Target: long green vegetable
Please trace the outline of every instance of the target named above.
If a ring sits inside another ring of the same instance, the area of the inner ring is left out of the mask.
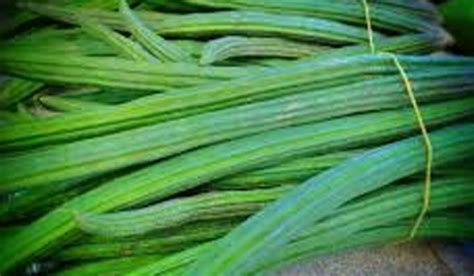
[[[357,235],[358,232],[377,227],[388,225],[399,220],[415,216],[421,206],[419,198],[421,186],[414,184],[417,186],[405,186],[385,189],[381,192],[348,204],[339,209],[327,220],[309,227],[308,230],[295,237],[291,243],[285,246],[285,250],[279,251],[271,264],[278,265],[297,259],[313,256],[326,247],[331,249],[338,244],[341,239],[349,238],[353,239],[352,235]],[[468,184],[472,179],[461,178],[459,179],[444,179],[435,184],[434,189],[432,211],[440,210],[454,206],[456,201],[471,202],[474,198],[472,187]],[[163,266],[161,260],[139,270],[133,274],[140,275],[161,275]],[[402,237],[408,233],[408,228],[404,228],[398,235]],[[363,245],[366,241],[362,239],[354,239]],[[194,251],[192,255],[194,261],[198,255]],[[179,261],[174,265],[182,265]],[[396,206],[402,208],[394,208]]]
[[[343,45],[359,43],[366,43],[366,35],[364,29],[355,27],[332,21],[309,17],[284,15],[260,12],[243,12],[231,11],[229,12],[220,12],[204,14],[193,14],[174,17],[166,19],[160,22],[156,26],[159,33],[165,36],[176,37],[194,37],[224,35],[234,35],[245,34],[269,36],[276,35],[308,41],[316,41],[320,43],[332,45]],[[383,35],[376,33],[375,38],[382,39]]]
[[[166,95],[156,95],[141,99],[116,109],[95,114],[84,114],[43,120],[34,124],[21,124],[1,129],[0,146],[4,149],[54,143],[60,141],[79,139],[159,122],[167,119],[178,118],[202,112],[206,110],[213,110],[292,93],[313,88],[320,89],[338,84],[350,83],[365,78],[364,74],[389,71],[394,71],[394,66],[382,57],[364,57],[344,58],[337,63],[327,62],[331,58],[361,54],[367,51],[365,45],[337,50],[321,58],[304,62],[278,69],[278,73],[268,72],[238,79],[234,81],[170,92]],[[438,48],[434,45],[441,42],[444,38],[428,35],[422,35],[388,39],[377,47],[382,51],[399,52],[408,49],[416,53],[425,49]],[[140,74],[146,74],[150,75],[150,80],[156,84],[156,80],[147,71],[151,68],[144,67]],[[113,81],[108,85],[120,86],[124,79]],[[419,58],[420,64],[426,62],[430,63],[434,60],[427,58]],[[129,81],[127,87],[139,88]],[[388,66],[383,68],[376,66],[379,62]],[[407,67],[412,63],[407,60],[402,61]],[[127,78],[135,74],[127,73]],[[123,66],[128,69],[128,64]],[[137,69],[142,68],[138,64]]]
[[[291,245],[287,246],[284,253],[276,254],[280,256],[273,258],[270,266],[280,265],[300,259],[304,259],[309,257],[313,257],[318,248],[325,243],[331,243],[332,247],[336,242],[331,242],[342,236],[350,238],[355,236],[359,233],[377,226],[385,226],[396,220],[405,220],[410,223],[418,213],[422,205],[420,198],[420,194],[422,193],[421,182],[417,182],[416,186],[394,189],[390,192],[382,193],[378,196],[369,197],[367,200],[363,200],[345,206],[335,213],[335,217],[312,226],[292,241]],[[436,183],[446,185],[459,185],[460,190],[454,187],[434,187],[435,194],[430,211],[430,215],[438,212],[442,214],[442,210],[446,208],[457,207],[455,201],[459,200],[460,205],[471,201],[473,195],[470,187],[471,178],[449,179],[444,178]],[[400,240],[403,240],[411,228],[407,227],[400,235]],[[400,202],[406,205],[396,204],[400,196]],[[458,232],[468,231],[472,230],[466,228]]]
[[[278,98],[274,100],[256,103],[204,114],[101,137],[38,150],[22,155],[4,158],[0,158],[6,172],[0,182],[0,189],[13,189],[44,184],[54,181],[60,181],[102,173],[132,165],[156,160],[194,148],[228,139],[234,138],[282,127],[327,119],[348,114],[406,106],[407,100],[401,94],[402,85],[397,77],[385,77],[347,86],[338,87],[322,91]],[[418,92],[417,97],[420,102],[447,99],[451,98],[454,93],[462,95],[463,91],[474,89],[474,78],[471,83],[467,80],[465,69],[453,68],[453,73],[446,67],[435,82],[431,79],[438,73],[412,73],[411,78]],[[368,86],[372,90],[370,94],[370,102],[366,99]],[[134,137],[133,143],[130,143],[130,137]]]
[[[178,268],[186,267],[205,249],[209,248],[209,244],[187,250],[165,258],[158,255],[119,258],[111,260],[94,262],[89,264],[81,265],[60,272],[56,275],[72,276],[77,275],[109,275],[109,273],[118,273],[122,274],[133,271],[132,275],[161,275],[166,271],[173,272]],[[321,240],[320,239],[310,251],[300,251],[294,255],[290,253],[276,265],[280,266],[310,257],[321,256],[333,252],[345,249],[354,249],[363,246],[365,247],[399,241],[403,239],[409,225],[405,223],[402,228],[397,222],[395,226],[387,228],[383,227],[357,233],[357,240],[352,237],[340,240],[330,246],[321,246]],[[471,238],[473,234],[465,224],[469,222],[468,217],[446,217],[437,216],[427,219],[420,230],[418,238],[423,239],[431,237],[462,238]],[[390,239],[385,235],[386,231],[391,231]],[[275,270],[275,265],[270,268]],[[319,239],[315,235],[314,240]],[[161,262],[159,258],[163,258]]]
[[[105,109],[113,107],[107,104],[89,101],[82,100],[56,96],[45,96],[40,96],[38,100],[44,105],[49,108],[57,111],[64,112],[73,112],[92,111],[96,111],[100,109]]]
[[[48,186],[29,189],[25,189],[14,192],[8,194],[7,199],[0,206],[0,221],[3,223],[11,223],[22,219],[29,218],[34,219],[46,213],[50,210],[60,205],[66,201],[94,187],[103,182],[102,177],[98,177],[93,180],[83,180],[69,181],[61,183],[52,183]]]
[[[352,237],[336,240],[334,244],[319,247],[312,252],[312,257],[321,256],[346,250],[355,249],[363,247],[381,245],[389,243],[397,242],[404,238],[405,233],[410,225],[406,223],[398,223],[392,226],[386,226],[381,228],[371,229],[357,234],[357,240]],[[126,275],[132,276],[159,275],[182,275],[195,261],[198,255],[209,249],[214,244],[208,243],[168,257],[159,262],[134,270],[132,266],[125,267],[123,272],[132,271]],[[468,217],[458,217],[452,218],[439,216],[427,220],[420,229],[419,234],[419,239],[440,237],[443,238],[472,238],[473,232],[465,228]],[[295,261],[291,259],[286,261]],[[298,257],[292,256],[296,259]]]
[[[205,45],[201,58],[200,63],[205,65],[214,63],[231,58],[242,57],[250,57],[254,56],[261,57],[274,57],[297,58],[313,55],[321,51],[325,51],[330,49],[326,47],[300,43],[274,38],[258,38],[236,37],[226,37],[221,39],[213,40]]]
[[[128,168],[107,174],[97,175],[87,178],[81,178],[73,181],[69,181],[50,183],[47,185],[30,189],[24,189],[3,195],[7,198],[0,206],[0,222],[13,222],[23,218],[30,218],[34,219],[39,215],[44,215],[55,208],[72,199],[106,182],[138,170],[140,168]]]
[[[436,6],[424,0],[331,1],[295,0],[54,0],[42,1],[20,0],[11,5],[12,16],[0,28],[0,110],[0,225],[0,275],[239,275],[276,273],[281,267],[309,257],[407,239],[416,228],[416,238],[473,238],[474,228],[465,207],[474,204],[472,161],[474,157],[474,59],[446,53],[455,41],[444,28]],[[413,227],[420,210],[429,212],[419,227]],[[435,150],[429,149],[430,138]]]
[[[279,263],[268,264],[264,271],[268,270],[272,271],[277,268],[283,265],[293,264],[297,261],[307,259],[311,257],[321,257],[325,255],[345,250],[351,250],[373,246],[382,246],[386,244],[397,243],[406,238],[406,233],[412,225],[409,220],[404,222],[395,224],[392,226],[386,226],[359,232],[340,240],[335,240],[331,245],[315,246],[310,252],[292,251],[293,255],[288,254],[282,259],[278,259]],[[469,220],[469,215],[459,216],[452,214],[442,214],[427,219],[419,230],[417,239],[436,238],[441,238],[468,239],[472,239],[473,235],[471,222]]]
[[[25,122],[23,121],[25,121],[23,117],[17,113],[12,112],[8,111],[0,111],[0,124],[1,126],[10,125],[13,123]]]
[[[208,186],[212,189],[221,190],[241,190],[252,189],[262,187],[271,187],[287,185],[294,183],[296,185],[313,176],[340,163],[341,162],[362,152],[358,150],[346,151],[313,157],[305,157],[281,164],[276,165],[238,174],[238,175],[231,176],[215,181]]]
[[[244,2],[240,1],[239,5],[246,5],[244,11],[265,12],[265,14],[278,14],[291,15],[305,18],[304,16],[315,18],[324,18],[329,21],[335,20],[365,26],[365,20],[363,7],[362,3],[355,3],[350,1],[345,3],[339,3],[332,1],[326,1],[322,3],[317,3],[297,1],[268,1],[256,3]],[[399,32],[419,31],[424,32],[433,30],[433,20],[427,19],[423,14],[435,19],[439,16],[433,8],[429,8],[426,13],[413,14],[406,11],[414,11],[417,5],[412,5],[407,8],[401,10],[393,7],[380,7],[376,4],[374,8],[374,24],[377,29]],[[32,10],[46,16],[51,16],[63,20],[71,20],[71,13],[81,13],[89,17],[99,19],[103,22],[115,28],[125,29],[126,27],[119,15],[109,11],[72,8],[67,9],[56,6],[48,6],[28,3],[26,6]],[[185,24],[178,21],[189,20],[189,15],[180,16],[173,15],[159,16],[148,14],[140,14],[147,25],[157,32],[163,32],[162,28],[162,24],[166,25],[181,31],[186,34]],[[225,22],[232,23],[231,19],[220,18],[220,15],[229,15],[226,12],[222,13],[216,12],[213,21],[205,20],[194,20],[198,17],[203,17],[203,14],[191,15],[193,20],[192,23],[201,28],[211,26],[205,23],[212,22],[217,26],[226,28]],[[255,29],[265,25],[270,26],[269,22],[265,22],[264,25],[252,25]],[[220,5],[228,5],[232,2],[221,1]],[[288,26],[289,23],[279,22],[279,26]],[[256,22],[263,23],[263,18]],[[232,30],[228,29],[227,32]]]
[[[9,248],[8,254],[1,251],[0,257],[4,262],[0,264],[0,271],[9,270],[27,261],[46,253],[67,241],[78,233],[74,217],[76,213],[93,212],[104,212],[130,206],[138,203],[142,204],[152,199],[156,200],[225,176],[254,168],[263,164],[291,159],[304,153],[308,154],[338,149],[359,144],[378,141],[413,131],[417,127],[413,124],[411,111],[397,111],[354,116],[316,124],[273,131],[216,145],[178,156],[167,161],[114,180],[71,200],[46,215],[19,233],[5,245]],[[473,140],[470,136],[470,128],[466,127],[466,135],[447,130],[441,141],[450,151],[438,151],[440,158],[446,161],[460,159],[469,152]],[[423,109],[427,124],[444,121],[458,113],[462,106],[455,107],[458,103],[447,108],[448,103]],[[459,142],[453,145],[447,141]]]
[[[5,46],[26,51],[33,48],[43,53],[47,52],[52,53],[65,53],[81,55],[104,56],[112,56],[117,54],[115,44],[111,48],[103,39],[112,39],[106,36],[88,35],[80,28],[67,29],[49,28],[45,28],[24,36],[11,39],[2,43]],[[183,51],[188,52],[196,59],[201,55],[203,42],[191,40],[169,40],[169,42],[183,49]],[[96,22],[99,25],[104,26],[110,30],[107,26]]]
[[[164,231],[164,235],[159,232],[155,235],[151,234],[141,238],[126,240],[109,240],[105,239],[101,242],[86,243],[81,243],[65,248],[53,257],[62,261],[74,261],[92,259],[114,258],[126,256],[131,256],[155,254],[166,256],[178,251],[212,240],[218,239],[230,231],[236,226],[236,222],[232,221],[213,221],[204,225],[194,224],[185,225],[179,228],[170,228]],[[243,219],[238,218],[238,223]]]
[[[286,181],[277,181],[276,178],[281,179],[286,179],[290,178],[294,181],[299,180],[295,185],[315,174],[318,171],[329,168],[336,164],[353,155],[353,153],[342,152],[313,158],[304,158],[263,169],[258,168],[255,172],[246,173],[235,177],[226,178],[221,181],[216,181],[205,187],[212,190],[228,190],[239,189],[246,190],[258,187],[271,187],[282,186],[282,184],[290,184]],[[44,214],[48,209],[51,209],[82,193],[108,179],[117,177],[116,173],[109,176],[102,176],[99,181],[92,181],[88,180],[76,182],[69,182],[62,184],[50,184],[44,187],[34,189],[11,193],[6,202],[0,206],[0,221],[14,221],[20,218],[31,217],[35,217],[35,214]],[[271,180],[276,182],[253,183],[247,179],[253,179],[252,174],[257,174],[267,180]],[[302,176],[308,176],[303,179]],[[276,171],[277,177],[274,176]]]
[[[36,14],[26,10],[19,10],[12,13],[12,17],[8,17],[5,21],[0,28],[0,35],[7,34],[24,25],[38,19],[39,16]],[[53,1],[48,1],[49,3],[54,4],[61,5],[64,7],[70,7],[91,8],[106,9],[110,10],[116,8],[116,0],[80,0],[82,1],[74,0],[55,0]],[[15,4],[20,8],[26,1],[15,1]]]
[[[81,229],[93,234],[112,237],[138,235],[154,230],[187,223],[195,220],[225,218],[253,214],[269,203],[283,196],[294,187],[282,187],[272,189],[235,192],[220,192],[200,195],[192,197],[168,201],[142,209],[109,214],[87,214],[80,217],[79,222]],[[388,206],[396,201],[386,199],[397,198],[397,204],[404,206],[409,206],[417,210],[420,204],[418,197],[420,191],[419,186],[413,186],[408,188],[410,192],[403,191],[395,196],[389,193],[383,199]],[[459,204],[467,203],[460,198],[474,201],[474,196],[468,196],[474,193],[474,187],[471,193],[465,183],[471,179],[456,180],[461,183],[459,195],[452,202]],[[436,186],[432,189],[431,201],[436,201],[438,196],[445,194],[449,194],[449,190],[442,190]],[[371,219],[376,220],[377,213],[387,215],[388,210],[383,212],[378,208],[371,208],[378,211],[374,214],[370,214]],[[413,195],[409,199],[416,202],[405,203],[402,196],[406,193]],[[431,211],[439,208],[435,203],[431,207]],[[447,183],[454,185],[457,181],[451,182]],[[322,233],[321,229],[313,232]],[[368,201],[363,203],[368,205]]]
[[[99,261],[83,264],[68,268],[53,274],[59,276],[95,276],[99,275],[106,276],[111,276],[120,275],[127,272],[152,263],[156,261],[163,256],[156,254],[158,255],[153,255],[133,257],[125,257]]]
[[[279,251],[273,261],[264,265],[265,270],[273,270],[277,267],[303,259],[327,254],[336,249],[348,248],[373,245],[373,239],[387,243],[383,235],[385,227],[395,224],[401,219],[415,216],[421,204],[418,197],[420,191],[419,187],[407,187],[390,191],[385,194],[381,194],[359,202],[345,206],[331,218],[321,224],[317,224],[309,228],[309,232],[297,237],[289,244],[285,246],[285,250]],[[196,261],[198,256],[211,248],[212,244],[208,243],[157,261],[130,273],[130,275],[161,275],[166,272],[188,267],[191,263]],[[465,223],[470,223],[467,217],[460,220],[455,217],[454,221],[460,222],[455,228],[447,222],[451,219],[436,217],[425,221],[416,238],[423,238],[426,232],[426,224],[436,221],[444,223],[438,226],[441,233],[445,231],[465,237],[470,237],[474,233]],[[433,210],[445,208],[451,206],[441,198],[445,197],[444,192],[455,191],[445,187],[448,190],[438,190],[436,198],[433,202]],[[397,228],[396,234],[392,241],[399,241],[405,238],[411,224],[404,223],[404,227]],[[458,181],[460,185],[466,187],[465,179],[444,181],[448,186]],[[459,197],[472,201],[472,188],[467,188],[471,190],[470,195],[462,196],[462,189],[457,191]],[[399,205],[394,201],[401,195],[401,202],[409,205]],[[361,224],[361,218],[367,218],[367,216],[375,216]],[[394,206],[405,206],[399,212]],[[387,203],[386,199],[395,200]],[[364,233],[370,233],[369,238]],[[389,212],[386,216],[383,211]],[[453,197],[452,202],[457,201]]]
[[[138,44],[124,36],[112,30],[99,22],[82,18],[78,19],[82,28],[87,33],[97,38],[102,40],[122,54],[124,57],[129,58],[133,60],[140,61],[148,61],[152,62],[156,59],[151,55]]]
[[[293,188],[291,187],[281,187],[270,189],[258,189],[250,191],[233,191],[209,193],[187,198],[171,200],[142,210],[106,215],[86,214],[82,215],[78,218],[78,222],[81,229],[89,233],[113,237],[137,235],[160,229],[177,226],[195,221],[215,219],[230,218],[252,214],[259,210],[268,203],[280,197]]]
[[[406,218],[415,216],[419,209],[420,202],[418,198],[419,190],[413,187],[396,190],[378,196],[369,197],[367,202],[363,200],[359,203],[346,205],[337,213],[322,224],[317,224],[311,227],[308,232],[296,238],[281,251],[277,253],[274,262],[265,265],[265,269],[275,269],[275,265],[280,266],[289,262],[328,253],[332,250],[341,246],[350,248],[354,242],[359,245],[371,244],[371,240],[359,235],[366,230],[373,231],[374,234],[382,232],[383,228],[395,222],[400,218]],[[208,243],[155,262],[145,267],[136,269],[130,275],[161,275],[167,270],[172,270],[183,265],[187,266],[196,260],[199,255],[210,249],[212,245]],[[403,196],[402,201],[410,205],[396,205],[403,208],[399,213],[392,202],[387,203],[387,199],[393,199],[395,196]],[[465,219],[453,233],[464,235],[472,235],[472,231],[466,227]],[[440,197],[434,200],[435,208],[444,208],[450,205],[444,205],[443,192],[448,192],[449,188],[443,191],[439,190]],[[404,238],[409,229],[407,225],[397,232],[397,241]],[[444,184],[460,181],[460,185],[465,185],[465,180],[458,179],[453,182],[449,180]],[[391,212],[391,214],[398,213],[393,217],[384,215],[383,211]],[[418,237],[423,237],[425,231],[421,228]],[[472,201],[472,194],[463,198]],[[440,229],[449,229],[449,225],[445,224]],[[375,236],[382,239],[383,235],[375,235]],[[369,219],[362,224],[360,220]],[[373,219],[367,216],[376,215]],[[463,197],[460,189],[459,197]],[[430,219],[426,219],[425,223],[429,223]],[[359,237],[354,240],[354,236]],[[382,227],[377,229],[373,227]]]
[[[163,61],[176,62],[180,62],[191,61],[191,57],[177,46],[172,44],[168,42],[158,35],[156,34],[147,27],[130,8],[125,0],[120,0],[120,11],[131,30],[132,34],[138,39],[145,48],[151,52],[154,56]]]
[[[26,98],[30,96],[37,91],[43,87],[43,84],[37,82],[21,79],[16,78],[6,81],[0,88],[0,107],[4,108],[9,107]]]
[[[21,118],[22,119],[26,121],[31,120],[33,120],[35,117],[33,113],[26,105],[22,103],[18,103],[16,107],[17,113]]]
[[[194,267],[187,272],[196,275],[208,275],[234,273],[249,273],[271,257],[268,252],[280,248],[289,241],[292,237],[312,224],[326,217],[335,208],[353,198],[386,185],[396,180],[422,170],[424,161],[423,148],[418,137],[409,139],[373,150],[352,159],[306,182],[282,198],[242,224],[221,240],[210,250],[201,256]],[[440,164],[450,162],[453,154],[459,158],[464,154],[456,150],[458,143],[462,143],[466,146],[465,150],[470,151],[474,150],[473,137],[474,124],[448,128],[442,131],[432,132],[431,137],[435,151],[434,164]],[[348,193],[346,179],[351,179],[349,192]],[[226,251],[221,251],[224,246]],[[229,241],[233,246],[229,247]]]
[[[262,1],[240,0],[224,1],[226,0],[184,0],[180,2],[215,8],[227,8],[270,12],[277,13],[303,15],[308,16],[317,17],[362,25],[366,24],[362,3],[355,1],[335,1],[327,0],[314,2],[309,0],[301,0],[297,1],[287,0],[266,0]],[[421,1],[413,1],[404,5],[400,6],[377,2],[371,3],[372,16],[375,28],[385,30],[398,32],[417,31],[424,31],[432,29],[432,20],[439,18],[436,8],[426,3],[421,3]],[[159,0],[147,0],[151,3],[161,1]]]
[[[285,15],[261,12],[239,11],[232,11],[228,12],[221,12],[201,14],[193,14],[168,17],[161,21],[146,24],[159,34],[166,37],[201,37],[205,36],[250,34],[260,36],[284,36],[302,40],[317,41],[321,43],[333,45],[361,44],[366,42],[367,38],[366,33],[364,28],[352,26],[338,22],[311,17],[292,15]],[[56,6],[28,3],[27,7],[43,15],[53,17],[63,21],[75,23],[75,16],[89,17],[94,15],[86,12],[87,10],[64,8]],[[127,30],[127,24],[119,21],[121,25],[118,29]],[[384,36],[376,32],[374,35],[377,39],[382,39]],[[106,24],[108,23],[95,17],[95,19],[102,23]]]
[[[49,89],[45,91],[45,96],[54,96],[63,98],[67,100],[69,99],[82,101],[93,102],[109,105],[113,105],[117,106],[137,99],[142,97],[149,96],[155,92],[151,91],[132,90],[116,89],[106,89],[95,87],[72,87],[62,91],[61,96],[56,96],[57,94],[53,89]]]
[[[68,54],[91,56],[113,56],[119,54],[115,49],[111,47],[102,40],[86,34],[80,29],[69,30],[54,30],[45,30],[44,32],[34,33],[28,36],[10,40],[2,43],[2,47],[7,47],[11,49],[14,49],[19,52],[27,52],[34,48],[37,51],[42,53],[57,54],[63,55]]]
[[[269,90],[275,93],[288,93],[293,91],[285,87],[297,87],[297,91],[301,91],[303,89],[302,85],[307,82],[309,86],[307,89],[316,89],[331,85],[334,85],[334,78],[337,73],[333,73],[331,78],[331,72],[327,67],[323,69],[323,64],[320,64],[321,68],[317,70],[311,69],[311,71],[323,71],[326,73],[321,75],[308,74],[308,68],[305,66],[301,68],[301,72],[293,71],[295,77],[299,75],[306,77],[304,78],[297,78],[287,79],[284,74],[269,74],[262,78],[255,79],[254,84],[266,85],[266,88],[258,88],[258,86],[252,87],[256,90],[245,89],[237,90],[237,93],[231,93],[236,90],[226,89],[229,83],[224,83],[216,85],[212,88],[207,86],[202,88],[209,91],[207,95],[195,93],[188,91],[177,91],[182,92],[177,94],[181,97],[177,101],[175,95],[171,94],[168,96],[156,97],[162,103],[159,103],[150,98],[156,105],[162,107],[162,112],[175,108],[179,110],[179,106],[188,105],[200,106],[203,102],[207,103],[212,102],[217,102],[222,99],[233,98],[246,95],[250,92],[261,91],[262,95],[259,97],[266,97],[270,96]],[[55,127],[59,126],[61,130],[68,126],[56,124],[54,120],[48,120],[45,125],[40,124],[30,125],[18,125],[11,127],[10,131],[7,129],[3,129],[3,134],[0,139],[4,141],[16,137],[25,135],[30,136],[32,135],[32,127],[36,127],[34,132],[49,133],[55,130],[49,123],[52,122]],[[117,112],[103,112],[102,116],[98,116],[98,114],[89,115],[95,118],[94,122],[100,125],[101,121],[105,120],[116,119],[112,116],[119,112],[122,114],[127,111],[127,117],[133,117],[138,115],[142,112],[150,113],[149,109],[145,108],[149,99],[145,99],[142,101],[138,101],[128,107],[128,105],[118,109]],[[456,80],[452,77],[448,77],[449,81],[461,86],[463,90],[469,87],[467,83],[465,84],[461,83],[470,80],[463,77],[462,82]],[[369,67],[368,70],[373,70],[390,71],[394,70],[393,66]],[[334,65],[334,70],[341,68],[346,68],[350,73],[352,69],[347,66],[348,64],[343,63]],[[346,83],[349,79],[349,74],[341,72],[341,82]],[[84,120],[76,123],[85,124],[91,124],[91,121],[87,120],[87,116],[79,116]],[[236,81],[243,87],[248,87],[247,79],[244,79]],[[165,118],[179,116],[183,116],[182,112],[179,112],[177,116],[172,113],[164,114]],[[273,84],[269,87],[269,82],[273,80],[276,77],[282,77],[279,82]],[[361,59],[357,57],[353,59],[361,62],[361,65],[368,61],[363,58]],[[354,73],[356,76],[360,74],[360,70],[365,70],[365,69],[357,67]],[[458,72],[461,76],[467,74],[466,69],[462,69]],[[449,70],[445,69],[439,74],[444,75],[449,74]],[[383,80],[373,79],[374,84]],[[49,134],[47,142],[51,142],[51,137]],[[71,135],[75,134],[70,132],[64,135],[73,136]],[[328,79],[332,80],[327,83],[322,80]],[[399,81],[394,81],[398,87],[400,85]],[[434,85],[435,83],[429,80],[429,85]],[[444,63],[442,59],[440,59],[440,66]],[[314,84],[313,82],[319,79],[320,81]],[[327,97],[337,97],[335,94]],[[253,97],[258,97],[258,94],[254,94]],[[186,101],[186,99],[193,100],[192,102]],[[63,119],[58,121],[64,123]],[[81,133],[87,132],[83,129]],[[434,71],[438,67],[433,67]],[[299,82],[301,86],[296,86]],[[107,126],[107,128],[113,127],[115,126]],[[77,140],[78,136],[74,135],[74,136]],[[110,115],[112,117],[104,116],[106,115]],[[309,77],[309,81],[305,79]],[[398,95],[396,99],[400,99]],[[135,122],[127,122],[132,124]],[[95,132],[95,129],[90,130]],[[450,85],[448,84],[444,83],[444,85]],[[359,96],[357,93],[355,97]],[[429,63],[431,60],[427,60]],[[36,138],[40,139],[41,137]]]
[[[67,83],[115,87],[120,88],[153,90],[158,91],[173,88],[191,86],[206,83],[213,81],[230,79],[242,76],[253,71],[257,72],[263,69],[249,67],[245,68],[215,67],[202,67],[192,64],[164,64],[134,61],[111,57],[100,57],[66,56],[26,52],[13,49],[3,49],[0,57],[1,71],[7,73],[38,80],[56,83]]]

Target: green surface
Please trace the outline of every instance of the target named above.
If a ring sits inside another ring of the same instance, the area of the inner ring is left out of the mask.
[[[441,11],[444,17],[445,17],[446,25],[449,30],[454,36],[456,40],[456,46],[461,51],[466,54],[474,55],[474,32],[472,32],[472,27],[474,24],[474,2],[471,0],[453,0],[446,3],[441,6]]]

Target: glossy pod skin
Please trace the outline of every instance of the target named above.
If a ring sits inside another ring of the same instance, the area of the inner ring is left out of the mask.
[[[337,120],[331,120],[321,123],[273,131],[224,143],[183,154],[158,165],[149,167],[123,177],[117,178],[71,200],[47,214],[30,225],[7,242],[8,252],[0,252],[3,261],[0,265],[0,271],[7,271],[36,257],[43,256],[79,235],[75,219],[76,214],[91,212],[105,212],[148,202],[152,199],[157,200],[228,175],[251,169],[266,163],[288,160],[300,155],[340,149],[350,145],[365,144],[412,132],[417,129],[413,122],[412,111],[402,111],[397,110],[372,114],[354,116]],[[446,131],[447,137],[440,135],[444,143],[443,148],[452,149],[448,151],[438,151],[440,160],[436,159],[436,163],[443,161],[453,161],[461,159],[470,152],[471,142],[469,134],[470,129],[466,127],[466,136]],[[424,114],[426,122],[429,126],[433,123],[443,121],[452,116],[452,112],[459,113],[460,107],[455,105],[448,108],[447,104],[441,104],[436,108],[424,107]],[[447,142],[454,141],[455,145]]]

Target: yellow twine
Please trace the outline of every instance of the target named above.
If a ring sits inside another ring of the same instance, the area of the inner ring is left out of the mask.
[[[431,196],[431,176],[432,172],[433,150],[432,144],[425,124],[415,96],[414,90],[407,74],[396,55],[388,53],[395,65],[397,67],[402,78],[420,128],[423,136],[425,146],[426,166],[422,208],[413,227],[410,232],[409,237],[410,240],[414,238],[430,206]],[[370,13],[370,7],[367,0],[362,0],[364,6],[370,50],[372,54],[376,53],[374,42],[371,18]]]
[[[370,49],[372,54],[375,54],[376,52],[373,35],[372,23],[371,18],[370,7],[367,1],[368,0],[362,0],[363,4],[364,4],[365,16],[367,27],[367,31]]]
[[[407,93],[409,97],[424,139],[426,160],[426,165],[425,178],[423,200],[423,204],[422,209],[417,219],[415,224],[410,233],[409,239],[413,239],[415,237],[416,233],[420,226],[428,210],[429,210],[431,194],[431,177],[433,154],[433,149],[431,141],[425,124],[423,118],[422,114],[417,103],[412,85],[404,69],[396,55],[392,54],[388,54],[393,60],[401,75],[405,85]]]

